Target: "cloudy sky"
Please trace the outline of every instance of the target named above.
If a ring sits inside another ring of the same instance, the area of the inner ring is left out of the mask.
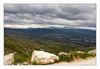
[[[34,28],[39,27],[52,27],[50,26],[57,27],[85,27],[83,28],[88,27],[95,28],[96,26],[96,5],[94,4],[5,4],[4,7],[4,19],[5,27],[20,27],[18,28],[25,27],[23,28],[32,27]]]

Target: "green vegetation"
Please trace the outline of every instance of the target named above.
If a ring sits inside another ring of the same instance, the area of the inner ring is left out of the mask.
[[[59,61],[64,61],[69,62],[73,60],[72,55],[65,55],[63,54],[59,56]]]
[[[29,62],[30,58],[31,58],[30,55],[20,53],[16,53],[14,57],[15,61],[14,60],[14,64],[26,62]]]
[[[87,53],[91,51],[91,50],[90,48],[87,52],[83,51],[74,51],[69,53],[69,55],[64,54],[60,55],[59,56],[59,61],[64,61],[69,62],[73,60],[85,59],[89,57],[95,57],[96,55],[96,53]]]
[[[56,54],[57,56],[59,52],[67,52],[81,50],[85,50],[89,47],[88,46],[84,46],[77,44],[72,43],[68,43],[58,42],[50,40],[37,39],[33,39],[20,37],[15,37],[5,36],[4,39],[5,37],[4,42],[5,40],[4,46],[5,52],[4,50],[5,54],[6,54],[10,52],[16,52],[20,53],[31,54],[33,50],[41,50]]]

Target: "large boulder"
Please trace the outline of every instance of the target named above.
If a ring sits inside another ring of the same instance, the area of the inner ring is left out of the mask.
[[[9,65],[13,64],[14,60],[14,53],[11,53],[4,56],[4,63],[5,65]]]
[[[48,64],[53,63],[57,60],[59,60],[59,57],[51,53],[46,52],[42,51],[38,51],[34,50],[32,54],[31,61],[33,64]]]

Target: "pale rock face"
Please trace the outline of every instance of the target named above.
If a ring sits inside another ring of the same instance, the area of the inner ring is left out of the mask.
[[[66,55],[67,56],[71,54],[69,53],[61,52],[60,51],[59,56],[62,55]]]
[[[4,56],[4,64],[7,65],[11,65],[14,61],[14,53],[11,53]]]
[[[96,55],[96,49],[88,51],[88,54]]]
[[[36,64],[46,64],[53,63],[57,60],[59,60],[59,57],[51,53],[46,52],[42,51],[38,51],[34,50],[32,54],[31,61],[32,62]]]

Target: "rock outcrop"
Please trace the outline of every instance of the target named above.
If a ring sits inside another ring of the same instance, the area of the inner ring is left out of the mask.
[[[33,64],[48,64],[53,63],[58,60],[59,60],[59,57],[51,53],[46,52],[42,51],[38,51],[34,50],[32,54],[31,61]]]
[[[60,51],[59,56],[62,55],[70,56],[69,55],[71,54],[69,53],[61,52]]]
[[[92,50],[91,50],[87,52],[89,54],[93,56],[96,56],[96,49]]]
[[[4,56],[4,63],[5,65],[9,65],[13,64],[14,60],[14,54],[16,53],[11,53],[9,54]]]

